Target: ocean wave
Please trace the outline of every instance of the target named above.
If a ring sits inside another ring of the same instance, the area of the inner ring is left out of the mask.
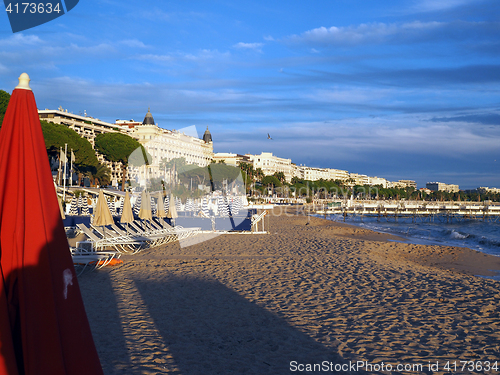
[[[454,230],[452,230],[450,236],[451,239],[465,239],[469,237],[469,234],[463,234]]]

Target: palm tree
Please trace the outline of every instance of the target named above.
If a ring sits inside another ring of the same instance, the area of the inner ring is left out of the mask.
[[[261,168],[257,168],[254,172],[255,178],[255,180],[259,180],[260,181],[264,176],[264,174]]]
[[[97,168],[89,170],[85,173],[86,177],[88,177],[91,182],[91,186],[96,187],[98,184],[102,186],[107,185],[111,182],[111,172],[109,168],[103,164],[99,164]]]

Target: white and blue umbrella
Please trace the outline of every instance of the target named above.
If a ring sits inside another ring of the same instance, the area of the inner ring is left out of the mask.
[[[78,215],[78,202],[76,196],[73,196],[73,197],[70,203],[69,215]]]

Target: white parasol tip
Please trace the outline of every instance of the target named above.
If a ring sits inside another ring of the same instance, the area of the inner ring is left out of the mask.
[[[27,73],[22,73],[19,78],[19,83],[17,87],[16,85],[16,89],[20,89],[31,90],[29,83],[30,79]]]

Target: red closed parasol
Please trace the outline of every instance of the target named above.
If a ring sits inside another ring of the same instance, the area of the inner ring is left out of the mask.
[[[20,83],[13,92],[5,115],[0,133],[0,342],[0,374],[53,375],[83,375],[103,373],[91,334],[61,217],[34,96],[29,86],[29,78],[24,72],[20,78]]]

